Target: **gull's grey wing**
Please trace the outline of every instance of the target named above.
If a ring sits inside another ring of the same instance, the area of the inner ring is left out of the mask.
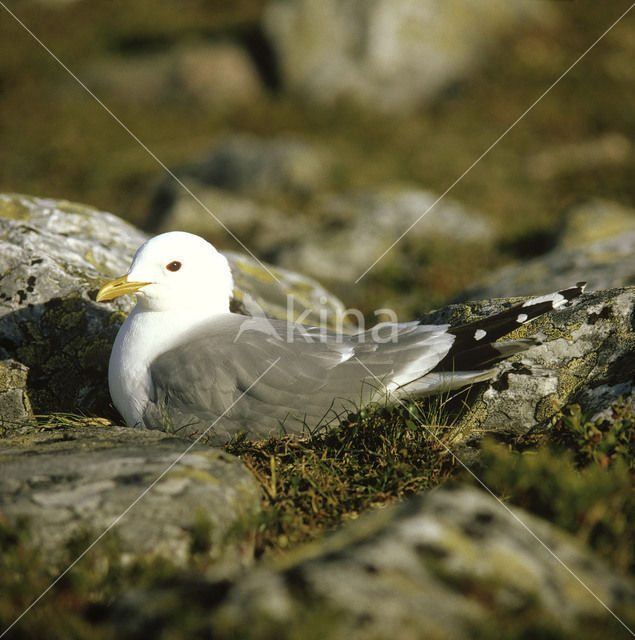
[[[189,334],[180,344],[157,358],[150,367],[153,390],[143,418],[144,424],[151,428],[170,428],[185,434],[199,434],[209,428],[210,440],[215,443],[225,442],[238,432],[244,430],[252,437],[261,437],[285,431],[295,433],[327,423],[370,402],[386,399],[386,386],[391,391],[426,374],[446,355],[455,338],[447,332],[447,326],[424,326],[415,322],[397,325],[385,325],[372,331],[349,336],[279,321],[228,314]]]

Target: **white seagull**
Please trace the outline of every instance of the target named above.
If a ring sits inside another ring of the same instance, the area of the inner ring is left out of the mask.
[[[385,323],[371,330],[350,335],[263,317],[249,317],[229,312],[234,281],[227,260],[210,243],[195,235],[183,232],[168,232],[150,239],[139,248],[126,275],[104,285],[97,294],[97,302],[134,292],[138,302],[118,332],[110,357],[108,377],[112,401],[129,426],[163,429],[190,435],[208,432],[210,442],[221,445],[243,430],[250,437],[260,438],[282,432],[295,433],[332,423],[370,403],[394,403],[402,398],[432,394],[493,378],[499,370],[493,364],[540,342],[535,338],[494,342],[515,328],[548,311],[566,304],[583,292],[584,282],[560,292],[528,300],[496,315],[461,326],[427,325],[417,321],[397,324]]]

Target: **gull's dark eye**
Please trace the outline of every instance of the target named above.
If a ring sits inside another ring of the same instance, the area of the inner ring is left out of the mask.
[[[166,265],[166,269],[172,272],[174,272],[178,271],[181,267],[182,266],[181,262],[177,261],[174,261]]]

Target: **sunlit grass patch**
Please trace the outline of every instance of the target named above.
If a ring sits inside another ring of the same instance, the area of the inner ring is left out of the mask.
[[[227,445],[226,450],[241,458],[260,482],[264,491],[263,513],[257,531],[257,553],[282,551],[301,542],[308,541],[372,508],[376,508],[440,484],[454,472],[454,459],[448,452],[447,443],[456,435],[456,428],[443,422],[443,403],[438,400],[394,408],[364,409],[360,414],[352,415],[338,427],[311,433],[300,439],[285,437],[256,442],[239,439]]]

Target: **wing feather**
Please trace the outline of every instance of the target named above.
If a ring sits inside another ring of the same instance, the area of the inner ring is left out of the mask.
[[[227,314],[191,332],[175,347],[155,359],[150,368],[153,390],[144,418],[145,425],[151,428],[171,428],[189,433],[200,433],[209,427],[212,442],[225,441],[243,429],[252,436],[259,437],[278,432],[280,427],[296,434],[306,427],[313,428],[376,399],[384,399],[386,394],[385,384],[390,389],[424,376],[445,357],[456,337],[447,332],[447,325],[429,326],[412,323],[384,326],[379,329],[350,336],[294,325],[298,330],[289,332],[289,325],[281,321]]]

